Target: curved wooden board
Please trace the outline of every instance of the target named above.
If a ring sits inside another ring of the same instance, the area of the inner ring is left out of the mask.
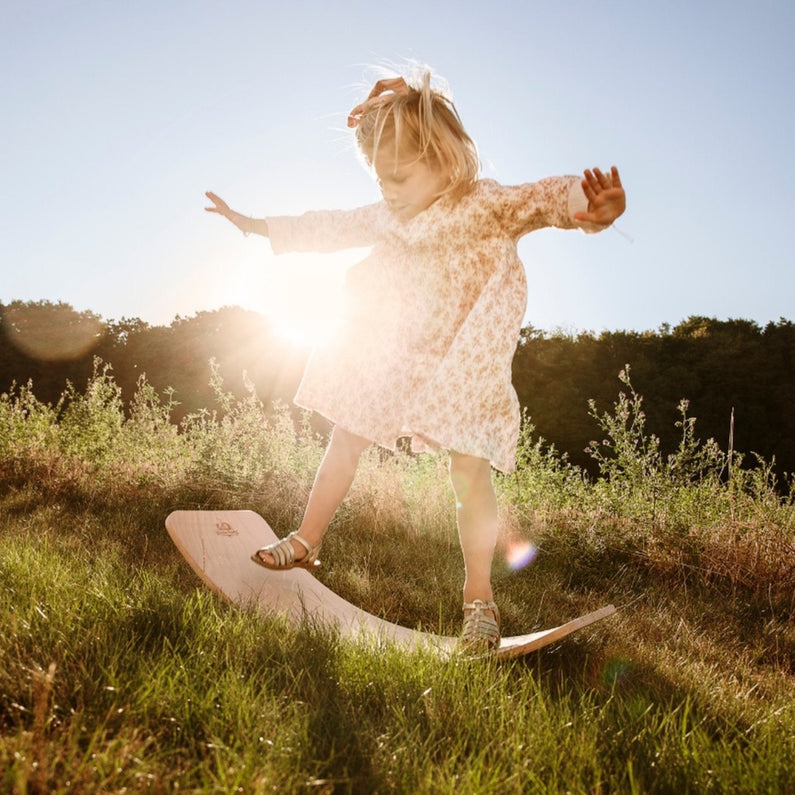
[[[427,646],[450,654],[455,649],[457,638],[416,631],[381,619],[354,606],[317,580],[309,571],[298,568],[280,572],[266,569],[253,562],[250,555],[257,549],[278,539],[265,520],[253,511],[243,510],[213,511],[181,511],[173,511],[166,519],[166,528],[179,551],[206,585],[224,598],[241,607],[255,607],[265,613],[278,612],[288,614],[298,621],[308,617],[336,627],[344,634],[354,636],[365,634],[376,639],[397,642],[412,647]],[[557,627],[526,635],[503,638],[496,654],[497,658],[509,658],[523,655],[561,639],[567,635],[615,612],[615,608],[611,605]]]

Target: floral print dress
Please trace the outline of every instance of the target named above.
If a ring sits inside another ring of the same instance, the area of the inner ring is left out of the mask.
[[[370,245],[370,255],[347,271],[342,324],[313,350],[295,399],[296,404],[319,412],[335,424],[392,450],[400,437],[411,437],[413,451],[450,450],[487,459],[500,471],[513,472],[520,424],[520,406],[511,382],[511,365],[526,308],[527,284],[516,246],[520,237],[542,227],[579,228],[594,232],[600,228],[576,222],[572,216],[588,207],[578,177],[557,177],[517,186],[503,186],[492,180],[479,180],[472,191],[458,201],[445,195],[409,221],[398,220],[383,202],[347,211],[315,211],[299,216],[267,218],[273,252],[303,251],[324,252]]]

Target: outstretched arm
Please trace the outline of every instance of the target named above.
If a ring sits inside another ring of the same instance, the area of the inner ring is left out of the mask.
[[[580,212],[575,214],[575,220],[582,222],[593,223],[606,226],[611,224],[624,212],[626,205],[626,198],[617,167],[613,166],[609,173],[605,174],[597,168],[585,170],[582,182],[582,189],[588,201],[588,212]]]
[[[209,207],[204,207],[206,211],[219,214],[226,218],[236,226],[246,235],[253,233],[267,237],[269,234],[267,221],[264,219],[257,219],[245,216],[231,209],[225,201],[211,191],[207,191],[205,195],[212,202],[213,206]]]

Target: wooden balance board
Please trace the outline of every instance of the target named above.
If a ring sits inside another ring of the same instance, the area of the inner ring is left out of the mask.
[[[177,510],[166,518],[166,527],[177,548],[205,584],[224,598],[241,607],[255,607],[265,614],[281,613],[289,615],[297,622],[309,618],[337,627],[343,635],[391,641],[414,647],[434,647],[449,654],[455,650],[457,638],[416,631],[381,619],[358,608],[345,600],[317,580],[308,570],[297,568],[281,571],[268,570],[250,560],[254,551],[278,539],[264,519],[253,511],[243,510],[213,511],[195,511]],[[610,605],[556,627],[525,635],[502,638],[499,650],[492,655],[503,659],[521,656],[564,638],[568,635],[614,613],[616,608]]]

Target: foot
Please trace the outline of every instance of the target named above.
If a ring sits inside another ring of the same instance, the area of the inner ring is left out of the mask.
[[[465,602],[463,606],[464,612],[463,630],[459,643],[460,649],[468,653],[485,653],[498,649],[500,642],[500,615],[496,604],[492,601],[485,601],[476,599],[471,602]]]
[[[321,565],[318,556],[323,541],[314,547],[295,531],[285,538],[257,550],[251,557],[254,562],[266,568],[274,570],[286,570],[296,567],[311,569]]]

